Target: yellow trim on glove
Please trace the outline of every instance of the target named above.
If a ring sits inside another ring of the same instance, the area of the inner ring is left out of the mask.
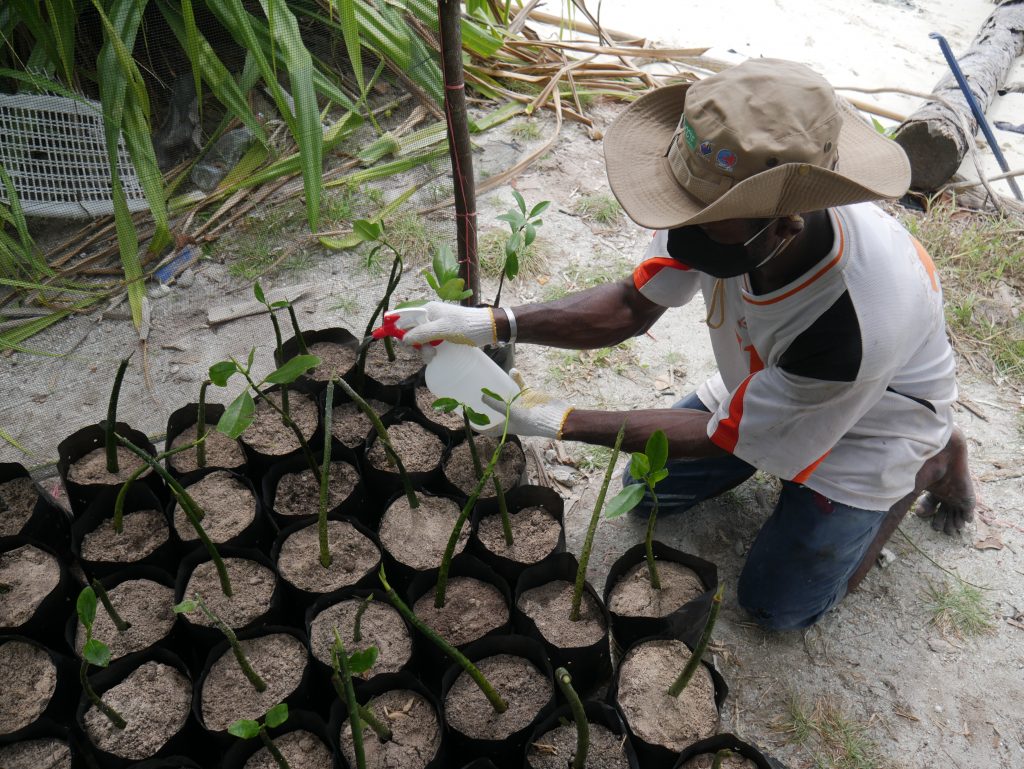
[[[570,406],[563,415],[558,428],[555,436],[557,440],[562,440],[565,424],[569,415],[574,409],[574,407]]]

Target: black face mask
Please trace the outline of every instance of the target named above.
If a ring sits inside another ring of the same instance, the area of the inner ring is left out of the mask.
[[[777,220],[773,219],[765,221],[756,233],[744,243],[730,244],[715,243],[698,225],[670,229],[668,236],[668,251],[670,257],[694,269],[717,278],[731,278],[750,272],[763,264],[779,252],[785,241],[774,251],[762,259],[749,252],[748,246],[763,236],[764,232]]]

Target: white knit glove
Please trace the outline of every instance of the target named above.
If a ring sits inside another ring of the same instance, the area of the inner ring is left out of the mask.
[[[574,407],[561,399],[539,390],[527,387],[523,379],[517,369],[512,369],[509,373],[519,386],[521,393],[510,407],[508,433],[523,436],[534,436],[561,439],[565,420]],[[505,404],[501,401],[485,394],[481,397],[483,403],[501,414],[505,414]],[[493,437],[500,437],[503,427],[503,422],[497,422],[480,431],[484,434]]]
[[[396,327],[407,331],[401,341],[406,344],[425,345],[432,341],[442,340],[479,347],[497,343],[495,322],[491,308],[472,308],[450,303],[432,301],[420,307],[412,308],[415,312],[404,311],[400,309],[386,314],[385,322],[395,320]]]

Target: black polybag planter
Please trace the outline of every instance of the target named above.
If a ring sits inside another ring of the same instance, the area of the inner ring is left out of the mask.
[[[502,739],[495,740],[477,739],[461,733],[445,721],[450,736],[449,745],[455,765],[477,758],[489,758],[498,769],[517,769],[521,764],[526,741],[537,725],[549,716],[555,705],[555,688],[551,666],[542,645],[534,639],[517,635],[487,637],[469,645],[463,653],[473,663],[488,657],[504,654],[525,658],[533,664],[551,684],[553,694],[547,704],[541,707],[537,714],[526,726]],[[441,700],[444,709],[448,693],[463,669],[457,663],[446,670],[442,679]],[[505,699],[514,698],[515,692],[497,692]]]
[[[190,403],[172,412],[168,418],[166,433],[165,448],[170,449],[175,438],[184,432],[196,426],[198,419],[198,403]],[[165,462],[168,472],[183,485],[191,484],[205,475],[215,470],[229,470],[241,473],[245,471],[245,455],[243,450],[242,461],[236,465],[225,467],[208,464],[206,467],[187,472],[178,471],[172,466],[173,457],[168,457]],[[205,416],[207,431],[215,431],[218,422],[225,410],[224,404],[206,402],[205,407]],[[240,449],[242,445],[236,441]]]
[[[313,344],[326,342],[351,349],[356,355],[356,359],[348,369],[338,374],[349,382],[358,358],[358,351],[359,341],[349,330],[342,327],[330,327],[325,329],[315,330],[302,330],[301,334],[307,348]],[[274,358],[276,366],[280,367],[286,361],[302,353],[295,335],[282,342],[281,352],[275,349]],[[299,378],[302,382],[306,383],[317,392],[324,390],[328,384],[327,380],[319,380],[314,378],[308,373]]]
[[[355,369],[345,378],[360,395],[367,399],[373,398],[389,403],[400,403],[408,406],[414,402],[413,391],[416,383],[422,375],[424,365],[411,375],[395,383],[386,383],[364,370],[363,383],[358,382],[358,373]],[[372,341],[371,345],[379,344],[383,345],[384,341]],[[399,349],[400,343],[395,342],[395,349]]]
[[[289,708],[288,718],[283,725],[266,730],[271,739],[275,740],[289,733],[302,730],[311,733],[324,743],[332,757],[332,766],[338,766],[338,762],[334,759],[336,751],[336,744],[332,736],[328,725],[316,712]],[[218,765],[219,769],[244,769],[246,762],[256,753],[265,746],[260,738],[236,739],[235,743],[229,748]]]
[[[378,550],[378,558],[370,568],[353,582],[341,588],[335,588],[322,591],[311,591],[292,584],[280,571],[278,564],[281,550],[285,541],[294,533],[305,528],[318,526],[318,519],[300,521],[281,530],[271,549],[270,557],[279,576],[284,603],[294,624],[300,625],[307,609],[322,596],[335,594],[343,589],[357,587],[370,587],[379,585],[376,577],[381,561],[382,548],[376,534],[357,520],[347,517],[329,518],[329,520],[348,522],[362,535],[370,540]]]
[[[254,548],[244,548],[224,546],[216,548],[221,558],[242,558],[256,562],[273,572],[277,583],[265,611],[244,626],[232,629],[238,632],[281,623],[285,620],[285,599],[280,578],[270,558]],[[191,622],[187,614],[181,614],[178,620],[187,641],[188,652],[181,655],[189,664],[190,669],[198,673],[204,665],[212,648],[224,641],[224,635],[216,628]],[[182,559],[174,581],[174,599],[176,604],[187,598],[185,591],[194,570],[201,564],[211,561],[205,548],[200,548]],[[233,591],[239,589],[232,583]]]
[[[83,484],[68,480],[68,473],[71,466],[92,451],[105,445],[105,436],[103,428],[98,425],[89,425],[73,433],[58,444],[58,458],[57,469],[68,495],[69,504],[75,518],[79,517],[103,489],[114,487],[120,487],[121,483],[105,484]],[[122,422],[116,422],[115,433],[124,437],[153,457],[157,455],[156,449],[145,434]],[[136,481],[147,485],[159,499],[165,502],[170,495],[163,481],[156,472],[150,469]]]
[[[112,659],[111,664],[119,663],[123,660],[137,657],[151,648],[162,648],[170,651],[187,663],[190,650],[190,645],[183,629],[183,624],[179,615],[175,615],[175,621],[165,635],[145,648],[134,651]],[[108,592],[124,581],[143,579],[160,584],[173,590],[175,585],[173,576],[159,569],[145,566],[128,565],[121,570],[99,579],[100,584]],[[76,638],[79,622],[77,610],[68,617],[65,627],[65,641],[77,660]],[[97,615],[106,612],[102,604],[97,604]],[[108,637],[99,639],[108,643],[112,639]]]
[[[437,575],[442,557],[438,556],[436,565],[426,569],[421,569],[405,563],[392,554],[382,539],[380,543],[389,583],[402,595],[416,578],[425,574]],[[381,523],[388,510],[397,500],[405,498],[405,493],[400,493],[390,499],[381,506],[379,518],[373,529],[379,532]],[[453,497],[449,494],[435,494],[421,490],[417,490],[416,494],[418,498],[433,497],[448,499],[454,502],[457,508],[461,511],[465,502]],[[470,532],[467,536],[467,540],[463,549],[455,554],[455,558],[468,554]],[[463,531],[470,527],[470,518],[463,523]],[[453,527],[455,519],[451,519]]]
[[[193,717],[213,749],[210,755],[219,754],[231,747],[236,739],[225,730],[213,730],[206,726],[202,714],[202,699],[203,687],[213,666],[224,654],[233,655],[229,643],[226,639],[211,649],[200,675],[196,678],[192,708]],[[295,628],[287,626],[262,626],[237,632],[236,637],[241,641],[257,637],[278,634],[287,634],[299,641],[306,650],[306,659],[301,678],[295,688],[280,701],[288,705],[290,709],[310,709],[314,703],[310,695],[312,671],[309,661],[308,645],[303,634]]]
[[[467,547],[478,558],[493,569],[511,584],[515,584],[523,570],[540,563],[553,554],[564,552],[566,547],[564,521],[564,499],[555,491],[547,487],[534,485],[521,485],[506,492],[506,502],[510,517],[519,511],[531,507],[542,507],[554,517],[560,528],[559,538],[553,550],[539,561],[531,563],[523,563],[492,552],[480,542],[477,533],[481,519],[500,514],[496,497],[480,502],[477,506],[473,517],[473,526],[470,543]]]
[[[145,761],[131,765],[129,769],[208,769],[190,758],[179,755],[169,755],[165,757],[156,759],[149,759]]]
[[[412,408],[398,407],[381,416],[381,421],[386,428],[403,421],[414,422],[439,438],[442,443],[442,450],[435,465],[428,471],[407,471],[407,475],[413,488],[418,490],[429,487],[438,488],[444,483],[441,468],[442,458],[448,447],[448,436],[442,429],[424,420]],[[375,467],[369,459],[369,454],[378,440],[378,435],[374,432],[368,437],[361,461],[363,477],[369,494],[380,500],[386,500],[405,492],[398,469],[388,470]]]
[[[223,542],[212,542],[216,548],[229,547],[255,548],[267,552],[279,531],[264,506],[261,497],[248,477],[231,471],[219,471],[226,473],[246,487],[251,494],[255,503],[253,520],[242,530]],[[174,527],[175,513],[178,503],[176,499],[172,499],[166,510],[174,535],[181,541],[181,550],[183,554],[198,549],[206,550],[198,536],[187,538]],[[202,498],[197,498],[188,490],[194,485],[208,476],[204,476],[184,488],[207,515],[215,511],[206,510]],[[197,534],[187,519],[184,531],[190,534]]]
[[[478,758],[462,766],[461,769],[497,769],[496,764],[488,758]]]
[[[496,587],[502,595],[510,614],[505,622],[473,640],[454,647],[463,652],[482,640],[494,637],[503,637],[513,632],[511,603],[512,597],[509,584],[483,563],[469,555],[462,553],[450,562],[448,580],[458,576],[472,578]],[[420,632],[414,635],[414,655],[417,659],[416,671],[429,686],[436,689],[444,672],[455,662]],[[407,591],[407,605],[412,609],[421,597],[430,593],[432,606],[439,570],[435,569],[418,575],[412,582]]]
[[[602,702],[587,700],[583,704],[588,723],[603,726],[614,734],[623,738],[622,749],[625,757],[631,769],[640,769],[640,763],[627,734],[625,725],[617,710]],[[547,733],[560,726],[566,721],[570,724],[575,724],[569,705],[563,705],[541,722],[531,734],[526,744],[526,754],[523,761],[523,769],[533,769],[533,765],[530,761],[529,752],[530,746],[542,739]]]
[[[309,468],[306,458],[302,455],[283,460],[272,466],[262,478],[261,489],[264,508],[274,521],[277,527],[281,529],[300,521],[306,522],[318,516],[319,511],[318,507],[312,507],[310,513],[302,516],[281,514],[276,511],[275,506],[279,482],[284,475],[303,471]],[[328,510],[328,517],[353,516],[368,526],[373,523],[373,516],[370,511],[370,507],[364,499],[364,489],[358,466],[351,459],[335,454],[332,446],[331,462],[345,461],[356,471],[357,481],[350,494],[341,502]],[[318,465],[322,463],[323,452],[315,449],[315,455]],[[319,470],[316,477],[320,477]]]
[[[46,706],[35,721],[15,731],[0,734],[0,745],[48,736],[55,728],[66,726],[75,710],[80,690],[78,679],[78,666],[73,659],[27,637],[14,635],[0,635],[0,647],[8,642],[19,642],[28,644],[46,653],[55,667],[56,675],[55,689]]]
[[[0,537],[0,553],[5,553],[26,545],[34,547],[50,555],[56,563],[59,572],[58,583],[39,604],[30,618],[18,626],[0,626],[0,634],[22,635],[64,655],[70,653],[64,638],[64,624],[69,612],[73,611],[80,587],[78,580],[73,576],[66,564],[53,549],[37,541],[22,537]]]
[[[358,704],[365,706],[369,700],[388,691],[397,690],[407,690],[415,692],[427,700],[433,708],[437,721],[441,738],[437,751],[432,759],[423,765],[422,769],[444,769],[447,765],[447,744],[443,711],[439,700],[417,677],[408,671],[378,675],[355,691]],[[349,717],[347,704],[337,697],[331,707],[329,729],[337,741],[339,762],[346,763],[341,747],[341,734]],[[364,739],[375,739],[364,730]]]
[[[786,769],[785,765],[772,757],[766,755],[758,748],[739,739],[736,735],[729,733],[719,733],[703,740],[697,741],[683,750],[673,769],[679,769],[684,766],[686,762],[695,757],[706,754],[713,755],[723,749],[728,749],[754,762],[759,769]]]
[[[636,564],[645,562],[646,554],[645,543],[641,542],[629,549],[612,564],[606,579],[603,598],[612,620],[612,638],[618,651],[622,651],[643,638],[659,636],[681,640],[692,649],[698,643],[710,610],[712,599],[718,587],[717,565],[670,547],[654,539],[652,548],[657,562],[669,561],[683,565],[696,573],[706,589],[701,595],[663,617],[632,617],[616,614],[610,607],[610,598],[612,590],[622,577]]]
[[[155,646],[145,652],[127,657],[89,676],[90,684],[101,699],[106,691],[120,683],[132,672],[148,662],[153,661],[173,667],[187,678],[192,688],[191,701],[193,707],[196,700],[196,685],[184,662],[170,651]],[[208,745],[202,737],[190,709],[180,729],[167,740],[161,748],[144,760],[151,760],[175,755],[196,756],[203,755],[203,748]],[[126,759],[99,748],[90,741],[83,717],[92,705],[83,691],[80,698],[75,720],[76,725],[85,739],[89,751],[100,769],[124,769],[137,763],[140,759]]]
[[[313,651],[313,633],[312,624],[318,615],[331,606],[348,600],[361,600],[372,594],[374,602],[379,602],[392,608],[399,616],[411,641],[411,652],[409,658],[398,672],[419,669],[418,661],[416,633],[406,618],[390,605],[383,588],[347,588],[321,596],[305,611],[304,629],[309,642],[310,664],[316,673],[315,680],[319,697],[329,702],[337,696],[330,679],[333,670],[331,666],[321,661]],[[392,675],[392,673],[378,673],[367,679],[353,677],[353,685],[358,695],[366,685],[382,675]]]
[[[451,480],[447,471],[447,464],[455,448],[466,442],[465,430],[455,432],[448,431],[451,435],[451,444],[445,452],[442,462],[442,475],[444,487],[452,494],[463,499],[467,499],[472,491],[472,487],[467,493]],[[507,498],[508,493],[524,484],[528,474],[528,470],[525,451],[518,436],[509,434],[506,438],[506,443],[516,445],[522,453],[524,461],[522,471],[510,488],[503,488]],[[492,456],[481,451],[481,447],[477,445],[478,454],[482,467],[486,467]],[[478,504],[494,500],[494,506],[497,510],[496,495],[488,493],[478,498]],[[481,437],[474,434],[475,439]],[[489,488],[485,485],[485,491]]]
[[[24,536],[42,542],[62,554],[68,554],[70,545],[70,517],[41,486],[33,481],[32,484],[37,497],[31,513],[19,530],[10,534],[14,536]],[[0,463],[0,484],[19,478],[31,478],[29,471],[19,463]]]
[[[617,698],[620,678],[622,668],[621,664],[633,646],[652,641],[666,640],[679,641],[679,638],[669,635],[661,635],[639,639],[626,650],[621,657],[607,695],[607,700],[620,714],[644,769],[671,769],[679,756],[678,752],[670,750],[664,746],[648,742],[634,733],[625,714],[619,706]],[[716,709],[720,712],[728,693],[728,687],[724,679],[714,666],[705,660],[700,663],[708,668],[714,688],[714,697]],[[693,647],[687,644],[692,653]]]
[[[297,456],[304,457],[301,445],[291,451],[280,454],[268,454],[250,445],[244,432],[239,438],[246,458],[245,474],[256,486],[260,485],[263,477],[273,465],[283,460]],[[317,424],[311,436],[303,436],[311,450],[315,451],[318,446],[322,448],[323,437],[322,435],[323,423],[321,406],[312,387],[308,383],[296,382],[288,385],[289,398],[294,392],[310,398],[314,404],[317,415]],[[275,411],[271,417],[281,424],[279,428],[293,440],[295,434],[280,421]],[[269,394],[276,393],[282,388],[276,385],[265,390]],[[261,396],[256,396],[257,406]]]
[[[108,488],[101,492],[72,526],[71,535],[72,551],[88,577],[102,578],[132,565],[153,567],[173,575],[176,569],[181,544],[169,518],[166,507],[146,485],[135,483],[129,489],[126,495],[124,510],[125,515],[142,510],[155,510],[165,521],[168,534],[166,541],[158,546],[150,553],[136,561],[129,562],[121,561],[89,559],[82,556],[82,544],[86,536],[102,526],[109,526],[114,537],[112,523],[116,499],[121,487]]]
[[[534,621],[518,607],[520,597],[523,592],[556,580],[574,584],[579,563],[572,553],[558,553],[523,571],[518,581],[512,608],[514,621],[517,631],[537,639],[543,644],[554,668],[564,667],[572,677],[574,689],[582,696],[593,691],[611,677],[612,669],[609,640],[610,618],[602,600],[589,582],[585,583],[584,590],[599,608],[605,624],[605,632],[601,640],[586,646],[561,648],[545,638]]]
[[[37,730],[34,725],[28,728],[32,731],[24,738],[9,740],[5,737],[0,737],[0,748],[33,740],[50,738],[59,740],[68,746],[70,754],[70,769],[83,769],[85,763],[83,752],[82,740],[78,735],[73,733],[69,726],[74,709],[74,704],[72,704],[72,710],[63,722],[40,725]],[[87,769],[95,769],[93,764]]]

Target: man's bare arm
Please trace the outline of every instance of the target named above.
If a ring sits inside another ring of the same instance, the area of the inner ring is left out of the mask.
[[[642,451],[650,435],[660,428],[665,432],[669,442],[669,457],[677,459],[723,456],[728,453],[710,441],[707,435],[707,427],[712,415],[703,411],[687,409],[653,409],[619,412],[574,409],[566,417],[561,436],[565,440],[572,440],[607,446],[613,445],[619,429],[625,420],[627,426],[622,448],[627,451]]]
[[[518,329],[517,338],[522,342],[571,349],[593,349],[611,346],[647,331],[661,316],[666,308],[651,302],[641,295],[634,286],[631,277],[618,282],[602,285],[552,301],[513,307]],[[499,340],[509,339],[509,325],[504,312],[499,310],[494,313]]]

